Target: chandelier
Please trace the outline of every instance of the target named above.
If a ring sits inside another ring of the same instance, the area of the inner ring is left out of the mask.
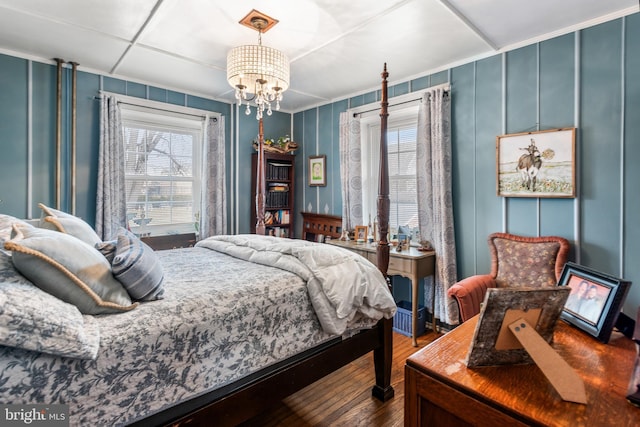
[[[257,45],[245,45],[236,47],[229,51],[227,58],[227,79],[229,83],[235,90],[235,96],[240,106],[246,100],[246,115],[250,114],[250,102],[254,100],[256,108],[256,119],[260,120],[265,110],[267,115],[272,115],[272,103],[275,103],[275,109],[279,110],[284,91],[288,89],[290,72],[289,61],[286,55],[275,49],[262,45],[262,34],[279,22],[253,9],[240,23],[257,30],[259,34]]]

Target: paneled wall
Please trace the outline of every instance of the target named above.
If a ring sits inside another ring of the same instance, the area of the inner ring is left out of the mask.
[[[0,54],[0,153],[0,212],[23,218],[41,215],[36,205],[41,202],[51,206],[56,206],[55,184],[56,168],[56,104],[57,69],[56,65]],[[245,115],[245,107],[232,106],[226,103],[130,81],[79,71],[77,75],[77,141],[76,214],[91,223],[95,222],[95,212],[99,140],[99,91],[103,90],[114,93],[207,111],[217,112],[225,116],[226,151],[229,233],[249,233],[251,204],[250,195],[252,141],[258,136],[258,124],[253,107],[250,115]],[[62,71],[61,184],[60,206],[62,210],[71,211],[71,164],[70,155],[72,75],[69,64],[64,64]],[[265,139],[291,135],[291,114],[274,111],[271,116],[265,115],[264,124]]]
[[[629,16],[573,33],[466,64],[412,81],[395,84],[393,80],[393,64],[388,64],[391,85],[389,93],[391,105],[394,97],[449,81],[452,88],[452,114],[454,209],[459,278],[490,271],[486,238],[492,231],[503,231],[526,235],[560,235],[572,241],[572,260],[634,282],[624,308],[625,313],[635,318],[640,301],[640,271],[633,265],[640,257],[640,194],[636,183],[640,181],[640,169],[635,165],[640,157],[640,28],[640,14]],[[577,126],[577,197],[572,199],[536,198],[504,198],[496,196],[496,135]],[[380,100],[379,90],[294,114],[294,134],[302,146],[304,156],[326,154],[333,171],[339,171],[339,113],[351,108]],[[330,174],[327,187],[319,188],[299,185],[299,209],[340,214],[342,209],[339,176]]]
[[[56,207],[56,106],[57,66],[4,55],[0,55],[0,151],[0,212],[23,218],[39,217],[40,213],[37,204],[41,202]],[[229,117],[230,108],[228,104],[142,84],[79,71],[77,77],[76,214],[91,223],[95,222],[99,135],[99,91],[104,90],[115,93],[177,105],[217,112]],[[61,116],[61,186],[60,209],[71,211],[71,95],[72,79],[70,67],[66,63],[62,69]],[[231,139],[231,121],[227,119],[226,126],[227,145]],[[226,152],[229,165],[231,152]]]
[[[640,303],[640,274],[633,262],[640,258],[640,195],[636,183],[640,181],[640,119],[640,14],[636,14],[597,26],[405,82],[394,82],[394,64],[389,63],[391,104],[394,97],[449,81],[452,88],[452,106],[454,207],[459,278],[489,271],[486,236],[495,230],[531,235],[561,234],[573,243],[572,260],[634,281],[624,311],[632,317]],[[54,204],[56,80],[56,66],[0,54],[0,212],[22,217],[38,216],[37,202]],[[229,232],[248,233],[250,213],[250,170],[251,142],[259,133],[254,111],[246,117],[244,108],[179,92],[80,71],[78,77],[77,214],[92,222],[95,216],[95,194],[97,171],[99,103],[95,99],[100,89],[142,98],[218,112],[226,117]],[[296,210],[340,214],[342,209],[339,164],[339,114],[349,108],[379,101],[379,89],[366,93],[296,113],[275,112],[264,120],[265,138],[276,138],[293,132],[293,139],[301,145],[296,155]],[[577,198],[571,199],[500,198],[496,196],[495,138],[499,134],[577,126]],[[62,209],[68,209],[70,203],[69,156],[70,69],[65,66],[63,102],[63,164]],[[308,155],[327,155],[327,187],[308,187],[307,166]],[[383,64],[371,73],[380,74]],[[301,217],[296,217],[299,235]]]

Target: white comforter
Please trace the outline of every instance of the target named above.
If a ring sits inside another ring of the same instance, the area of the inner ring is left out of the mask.
[[[226,235],[210,237],[201,241],[197,245],[228,254],[235,257],[261,264],[279,268],[296,274],[306,281],[310,298],[320,322],[325,332],[341,335],[362,316],[377,321],[383,317],[392,318],[396,311],[396,305],[383,277],[377,267],[364,258],[345,249],[329,245],[297,240],[254,235]]]

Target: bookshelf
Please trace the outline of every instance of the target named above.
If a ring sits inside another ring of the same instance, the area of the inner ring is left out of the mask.
[[[281,237],[294,237],[294,211],[295,155],[264,152],[265,188],[265,219],[266,233]],[[257,153],[253,153],[252,160],[252,169],[250,231],[255,234],[256,216],[256,187]]]

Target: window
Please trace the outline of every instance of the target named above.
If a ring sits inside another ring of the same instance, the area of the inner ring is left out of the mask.
[[[416,171],[416,150],[417,124],[413,123],[408,125],[388,128],[387,135],[387,140],[389,168],[390,200],[390,226],[396,227],[407,225],[413,228],[418,226],[418,219]]]
[[[416,171],[417,123],[417,106],[412,106],[396,112],[388,118],[387,129],[387,151],[389,166],[389,180],[390,212],[389,225],[392,235],[396,232],[400,226],[408,226],[412,231],[413,238],[417,241],[416,236],[418,229],[418,217]],[[378,183],[380,132],[379,117],[361,119],[363,142],[363,206],[364,220],[371,222],[375,219],[378,190]]]
[[[193,119],[129,108],[122,108],[123,133],[125,148],[125,171],[127,214],[130,228],[135,233],[143,236],[195,232],[194,226],[200,207],[200,164],[203,135],[201,118],[194,117]]]

